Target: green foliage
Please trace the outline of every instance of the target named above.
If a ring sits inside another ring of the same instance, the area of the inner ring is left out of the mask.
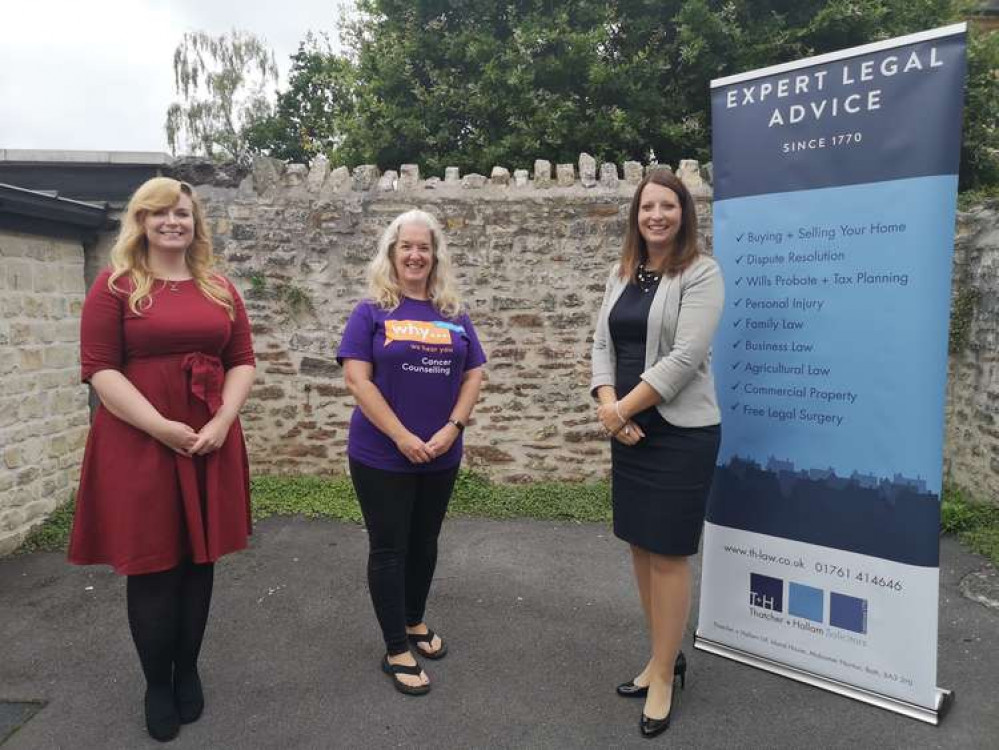
[[[253,273],[248,278],[250,285],[250,295],[257,298],[263,297],[267,289],[267,278],[261,273]]]
[[[962,285],[953,302],[950,321],[949,340],[949,354],[961,354],[968,345],[974,315],[980,296],[978,289],[966,285]]]
[[[958,194],[958,208],[962,211],[967,211],[982,204],[999,202],[999,181],[995,184],[973,189],[966,190]]]
[[[304,163],[317,153],[333,153],[342,140],[337,134],[340,126],[351,117],[354,86],[354,69],[350,62],[333,54],[328,39],[310,34],[292,57],[288,88],[279,94],[274,112],[252,124],[247,131],[248,146],[251,150],[289,161]]]
[[[610,491],[607,482],[586,483],[538,482],[523,484],[498,484],[479,474],[463,471],[458,478],[450,507],[450,514],[462,516],[484,516],[492,518],[508,518],[523,517],[547,519],[567,519],[579,521],[610,521]]]
[[[955,534],[974,551],[986,556],[999,566],[999,507],[979,502],[955,485],[949,485],[945,487],[941,511],[941,531],[947,534]]]
[[[176,92],[183,101],[172,103],[168,109],[165,127],[169,145],[175,155],[180,147],[210,158],[245,163],[249,158],[248,134],[253,125],[271,115],[271,106],[267,92],[278,83],[278,70],[273,53],[262,40],[249,33],[234,30],[230,33],[214,36],[198,31],[185,33],[174,54],[173,66]]]
[[[288,91],[281,93],[276,114],[253,133],[253,148],[302,162],[320,152],[343,164],[376,163],[384,169],[415,161],[430,172],[440,173],[446,165],[487,174],[494,164],[529,168],[537,156],[570,163],[584,150],[603,160],[647,159],[653,152],[659,161],[675,163],[680,157],[710,158],[710,80],[717,77],[935,27],[960,19],[968,11],[969,0],[568,0],[558,3],[540,0],[358,0],[358,13],[344,30],[345,55],[337,55],[310,36],[295,57]],[[999,34],[971,33],[962,188],[999,183],[997,156]]]
[[[274,292],[276,298],[282,301],[288,311],[293,317],[305,312],[311,312],[314,308],[312,300],[307,291],[291,283],[281,283],[276,286]]]
[[[999,31],[988,34],[973,31],[969,36],[964,135],[961,172],[961,189],[999,188]]]
[[[260,519],[275,515],[302,515],[312,518],[328,518],[345,521],[360,522],[362,518],[352,485],[348,477],[282,476],[258,476],[251,479],[252,510],[254,519]]]
[[[17,552],[24,553],[47,551],[60,551],[66,548],[74,517],[75,503],[72,497],[68,501],[60,506],[41,524],[33,529],[19,548]]]
[[[463,470],[457,480],[449,511],[451,515],[506,519],[520,517],[585,521],[606,521],[610,519],[609,487],[606,482],[592,483],[568,483],[546,482],[512,485],[494,483],[482,475]],[[273,515],[301,514],[310,517],[324,517],[338,520],[360,522],[362,517],[352,485],[348,477],[321,477],[301,476],[291,477],[262,476],[251,479],[254,518],[264,518]]]

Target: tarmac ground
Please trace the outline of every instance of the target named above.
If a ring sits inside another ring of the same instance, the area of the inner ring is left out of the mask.
[[[650,748],[657,744],[674,748],[999,748],[999,613],[978,585],[975,600],[966,581],[995,575],[993,569],[950,537],[941,540],[938,685],[955,691],[956,701],[938,728],[691,648],[697,601],[684,648],[690,662],[686,689],[679,696],[671,729],[648,741],[637,732],[642,701],[616,697],[613,686],[639,672],[647,655],[643,620],[631,576],[627,548],[603,525],[562,522],[456,519],[446,522],[427,621],[449,641],[449,655],[439,662],[424,662],[434,687],[428,696],[413,698],[396,692],[378,668],[383,651],[365,583],[366,534],[360,525],[282,516],[258,523],[250,550],[223,559],[217,566],[215,597],[201,662],[207,705],[201,721],[184,727],[170,748],[235,748]],[[73,568],[58,553],[37,553],[0,559],[0,744],[2,750],[103,749],[162,747],[146,735],[142,715],[143,682],[126,623],[123,580],[105,568]],[[4,721],[16,730],[4,740]]]

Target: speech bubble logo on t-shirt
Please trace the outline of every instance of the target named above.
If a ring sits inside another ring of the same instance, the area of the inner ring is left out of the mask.
[[[438,345],[452,345],[451,331],[447,328],[432,322],[407,320],[395,320],[385,319],[385,346],[394,341],[406,341]]]

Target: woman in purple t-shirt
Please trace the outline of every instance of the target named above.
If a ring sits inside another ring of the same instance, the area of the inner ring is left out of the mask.
[[[387,651],[381,667],[400,692],[417,695],[428,692],[431,684],[410,650],[411,643],[421,656],[435,660],[446,655],[446,644],[424,623],[424,610],[437,559],[437,540],[460,464],[463,431],[478,397],[486,358],[468,316],[461,309],[445,239],[438,221],[424,211],[412,210],[397,217],[383,233],[368,269],[369,299],[360,302],[350,315],[337,356],[344,368],[346,383],[357,403],[351,419],[348,442],[350,472],[369,533],[368,583]]]

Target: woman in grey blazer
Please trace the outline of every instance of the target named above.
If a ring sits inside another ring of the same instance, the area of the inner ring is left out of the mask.
[[[668,170],[651,171],[638,186],[630,207],[627,231],[620,260],[611,270],[594,335],[591,391],[599,401],[598,418],[612,440],[612,491],[615,534],[630,544],[639,594],[650,632],[651,657],[636,678],[617,687],[620,695],[646,698],[639,728],[643,736],[655,736],[670,724],[675,677],[685,684],[686,662],[680,647],[690,608],[691,580],[689,557],[697,552],[720,439],[720,417],[710,365],[710,346],[722,312],[724,287],[718,263],[699,251],[695,203],[686,187]]]

